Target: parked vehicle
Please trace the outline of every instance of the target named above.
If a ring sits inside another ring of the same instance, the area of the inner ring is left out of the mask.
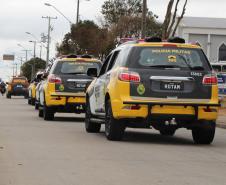
[[[35,91],[36,91],[35,102],[35,109],[38,110],[39,110],[40,100],[40,93],[43,89],[43,85],[45,84],[45,81],[48,75],[53,64],[51,64],[53,63],[49,64],[45,70],[43,72],[41,77],[41,81],[37,84]]]
[[[186,128],[192,130],[193,139],[195,143],[204,144],[209,144],[213,141],[215,133],[216,122],[219,107],[217,79],[216,75],[212,72],[212,68],[203,51],[199,46],[185,43],[184,39],[178,38],[169,39],[168,42],[161,42],[161,38],[150,38],[142,42],[131,42],[123,44],[112,51],[105,61],[99,74],[96,69],[89,69],[87,74],[92,77],[96,77],[87,90],[86,95],[86,111],[85,126],[87,132],[99,132],[102,122],[105,126],[105,134],[108,140],[122,140],[126,127],[139,128],[156,128],[162,135],[173,136],[178,128]]]
[[[86,75],[88,68],[95,68],[98,72],[101,66],[101,62],[98,60],[86,55],[80,56],[70,55],[65,58],[57,59],[54,63],[50,71],[46,80],[44,81],[40,90],[39,99],[39,116],[44,118],[44,120],[53,120],[56,112],[81,113],[85,112],[85,93],[86,89],[93,79],[93,78]]]
[[[12,78],[8,84],[7,88],[6,97],[10,99],[12,95],[13,96],[24,96],[24,98],[28,98],[28,88],[29,84],[27,78],[25,77],[20,77],[16,76],[15,78],[15,76],[13,77]]]
[[[44,72],[40,71],[35,75],[35,77],[31,82],[28,88],[28,104],[33,105],[35,105],[36,95],[36,88],[37,84],[41,81],[43,73]]]
[[[6,90],[6,83],[5,85],[4,81],[0,80],[0,92],[2,95],[3,96],[5,94]]]
[[[217,73],[218,81],[219,95],[221,99],[224,96],[226,96],[226,62],[217,62],[215,63],[211,63],[211,65],[214,71]]]

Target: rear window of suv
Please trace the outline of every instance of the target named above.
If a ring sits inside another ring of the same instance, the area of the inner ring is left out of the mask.
[[[58,74],[86,74],[88,69],[91,68],[97,68],[99,72],[99,70],[101,65],[99,62],[92,62],[76,61],[59,61],[57,64],[53,73]]]
[[[200,49],[180,48],[164,47],[135,47],[131,52],[131,53],[128,66],[132,68],[176,68],[180,69],[197,70],[210,70],[210,66],[202,50]]]

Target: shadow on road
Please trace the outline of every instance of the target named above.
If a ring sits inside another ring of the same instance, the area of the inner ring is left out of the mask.
[[[83,117],[55,117],[54,120],[54,122],[84,122],[85,120],[85,118]]]
[[[120,141],[121,143],[125,142],[126,143],[137,143],[154,144],[158,144],[181,145],[189,145],[194,146],[194,144],[192,138],[190,139],[188,139],[176,136],[163,136],[157,133],[152,133],[132,131],[126,131],[124,137],[122,141]],[[99,137],[101,137],[105,138],[105,133],[103,132],[99,133],[98,132]]]

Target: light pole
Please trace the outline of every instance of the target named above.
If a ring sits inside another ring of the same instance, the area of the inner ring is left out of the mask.
[[[42,47],[46,48],[47,50],[47,47],[43,44],[42,37],[44,36],[40,35],[42,36],[40,42],[39,40],[35,35],[29,32],[24,32],[29,35],[31,35],[35,40],[36,38],[36,44],[39,43],[40,43],[40,60],[42,56]]]
[[[49,57],[50,43],[50,39],[51,25],[51,20],[53,19],[57,19],[57,17],[53,17],[47,16],[46,17],[42,16],[42,18],[48,19],[48,29],[47,44],[47,55],[46,62],[46,66],[48,66],[49,61]]]
[[[36,56],[36,47],[37,41],[31,40],[29,42],[34,44],[34,51],[33,49],[34,53],[33,56],[35,60]]]
[[[22,50],[26,52],[25,53],[26,63],[28,60],[28,52],[32,50],[28,50],[20,44],[17,44],[17,45],[25,50]]]
[[[44,5],[48,6],[53,8],[66,19],[69,23],[71,26],[73,24],[71,20],[67,17],[57,8],[53,5],[49,3],[44,3]]]
[[[79,17],[80,5],[80,0],[77,0],[77,12],[76,23],[77,25],[79,21]],[[87,0],[85,1],[89,1],[91,0]]]

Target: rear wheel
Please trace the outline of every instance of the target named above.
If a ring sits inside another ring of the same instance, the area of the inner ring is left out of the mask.
[[[86,132],[91,133],[95,133],[100,132],[101,126],[102,125],[91,121],[92,115],[91,113],[89,100],[87,98],[86,102],[86,106],[85,119],[85,124]]]
[[[32,99],[28,98],[28,104],[31,105],[31,100]]]
[[[118,141],[122,140],[125,130],[125,126],[120,120],[116,120],[113,116],[112,109],[110,101],[107,101],[106,103],[106,107],[105,124],[105,134],[108,140]]]
[[[39,108],[39,117],[43,117],[43,108],[42,110],[40,106]]]
[[[38,110],[39,108],[39,104],[37,103],[35,103],[35,110]]]
[[[213,121],[203,121],[200,123],[204,126],[202,127],[197,127],[192,129],[192,133],[193,139],[196,144],[211,144],[214,138],[215,134],[216,123]]]
[[[160,134],[164,136],[173,136],[175,134],[176,130],[177,129],[171,128],[162,128],[164,129],[160,129]]]
[[[33,105],[34,107],[35,103],[35,101],[32,97],[31,101],[31,105]]]
[[[43,114],[44,120],[48,121],[52,121],[54,118],[54,114],[53,110],[49,107],[45,105],[43,107]]]
[[[11,94],[7,93],[6,97],[8,98],[6,99],[11,99]]]

